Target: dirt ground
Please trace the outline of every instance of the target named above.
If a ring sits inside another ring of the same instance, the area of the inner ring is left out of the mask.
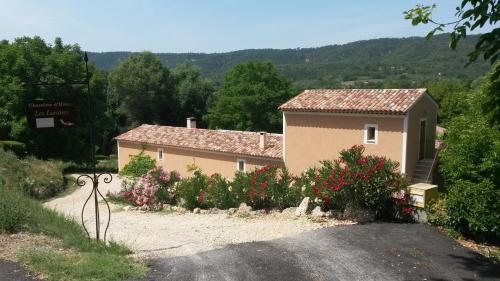
[[[124,211],[122,206],[112,204],[111,222],[107,237],[113,240],[124,243],[136,252],[139,257],[169,257],[190,255],[198,252],[211,250],[233,244],[271,240],[281,238],[316,229],[346,223],[333,220],[326,220],[318,222],[305,218],[297,218],[293,215],[278,214],[247,217],[230,216],[226,214],[202,214],[167,212],[156,212]],[[66,196],[49,201],[44,205],[80,220],[81,209],[85,200],[89,195],[92,187],[88,182],[85,186]],[[100,183],[101,194],[105,195],[108,191],[115,192],[121,189],[121,180],[114,174],[113,180],[110,184]],[[91,233],[95,233],[93,222],[94,218],[93,198],[84,213],[85,223]],[[107,214],[101,201],[100,208],[102,229],[101,234],[104,230]]]

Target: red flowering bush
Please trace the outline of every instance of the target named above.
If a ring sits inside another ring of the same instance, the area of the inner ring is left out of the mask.
[[[394,198],[394,196],[403,192],[407,185],[405,179],[397,170],[398,164],[383,157],[375,156],[364,156],[364,146],[354,146],[349,149],[340,152],[340,159],[333,161],[323,161],[321,167],[308,169],[302,176],[298,183],[302,188],[305,196],[309,196],[318,205],[326,209],[331,209],[343,211],[348,207],[373,212],[378,219],[389,219],[408,220],[413,211],[409,205],[409,200],[407,196]]]
[[[298,189],[292,184],[294,180],[285,167],[268,165],[262,168],[257,169],[249,174],[247,198],[248,198],[248,203],[255,208],[269,208],[276,207],[282,209],[291,206],[297,206],[301,199],[300,189]]]
[[[202,206],[213,207],[221,209],[225,209],[237,206],[237,202],[231,192],[232,188],[229,181],[220,175],[216,173],[211,176],[208,180],[206,187],[201,190],[198,196],[198,203]]]
[[[206,203],[205,205],[206,192],[201,192],[206,189],[209,181],[209,177],[201,172],[199,169],[194,171],[193,176],[183,180],[179,182],[176,189],[177,193],[178,203],[182,206],[186,208],[191,210],[197,207],[207,207]]]

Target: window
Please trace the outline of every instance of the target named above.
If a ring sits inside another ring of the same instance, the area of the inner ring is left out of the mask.
[[[367,124],[365,125],[364,138],[364,143],[367,144],[377,144],[378,142],[378,125],[376,124]]]
[[[158,149],[157,158],[159,161],[163,161],[164,157],[163,159],[164,155],[163,154],[163,149],[159,148],[161,149]]]
[[[245,172],[246,168],[245,160],[242,159],[238,159],[237,162],[237,171]]]

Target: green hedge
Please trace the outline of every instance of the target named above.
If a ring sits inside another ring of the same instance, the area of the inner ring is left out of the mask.
[[[500,189],[496,188],[492,181],[485,180],[479,183],[473,183],[466,181],[460,181],[451,187],[446,204],[447,213],[448,215],[447,224],[461,232],[461,233],[480,241],[500,242]]]

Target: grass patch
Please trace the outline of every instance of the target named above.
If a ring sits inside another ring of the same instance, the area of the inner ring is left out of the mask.
[[[34,250],[32,249],[20,254],[22,261],[32,270],[43,275],[50,280],[119,280],[141,276],[147,271],[146,266],[127,256],[132,252],[123,245],[112,242],[107,244],[93,240],[89,240],[80,224],[72,219],[44,207],[41,202],[28,196],[23,184],[26,182],[25,173],[21,170],[26,164],[13,155],[0,150],[0,201],[0,233],[12,233],[22,231],[41,234],[55,238],[61,242],[62,251],[56,250],[49,245],[44,245],[43,249]],[[45,162],[38,160],[31,162],[43,166]],[[39,166],[38,171],[45,169]],[[42,182],[34,178],[34,182]],[[39,185],[34,185],[35,190]]]
[[[29,269],[40,274],[50,280],[108,280],[112,281],[117,280],[123,280],[127,278],[137,278],[143,276],[146,272],[146,267],[141,264],[135,263],[132,259],[108,253],[85,252],[63,251],[55,249],[39,248],[32,248],[26,250],[20,257],[22,262],[26,264]]]

